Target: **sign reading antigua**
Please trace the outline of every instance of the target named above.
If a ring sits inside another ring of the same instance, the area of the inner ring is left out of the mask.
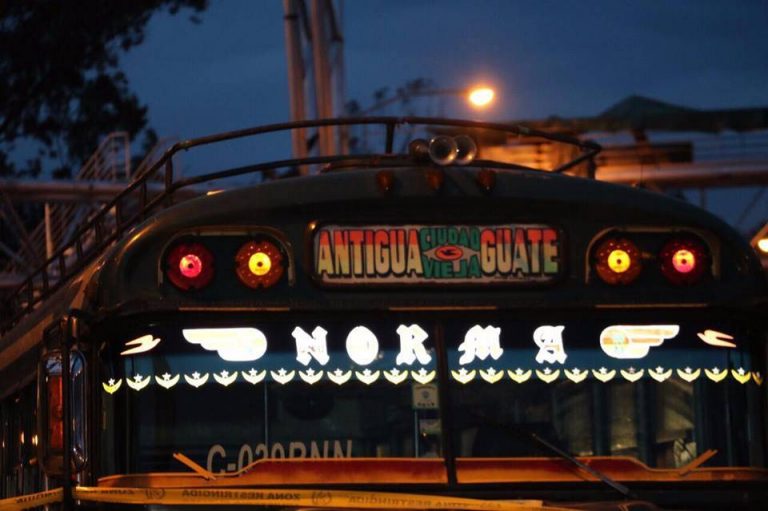
[[[542,283],[554,280],[561,271],[561,239],[558,230],[549,226],[529,224],[506,224],[481,226],[459,225],[413,225],[391,226],[381,225],[361,226],[326,225],[316,229],[314,236],[314,271],[320,282],[333,285],[356,284],[414,284],[427,283],[450,284],[519,283]]]

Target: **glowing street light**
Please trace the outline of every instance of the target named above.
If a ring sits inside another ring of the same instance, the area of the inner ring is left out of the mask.
[[[468,93],[468,99],[471,105],[477,108],[483,108],[488,106],[493,101],[495,94],[494,89],[487,87],[477,87],[469,90]]]
[[[397,94],[393,96],[379,101],[370,107],[356,112],[354,115],[361,116],[366,116],[383,108],[393,104],[417,97],[444,96],[454,96],[464,98],[473,108],[480,109],[484,109],[490,106],[495,98],[495,90],[487,86],[477,86],[475,87],[459,89],[432,89],[428,88],[415,90],[398,90]]]
[[[760,238],[757,242],[757,246],[760,251],[764,254],[768,254],[768,237]]]

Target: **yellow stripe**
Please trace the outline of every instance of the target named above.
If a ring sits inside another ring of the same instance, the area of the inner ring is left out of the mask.
[[[265,489],[250,490],[234,489],[190,489],[76,487],[73,491],[74,500],[120,504],[207,505],[240,505],[263,506],[304,507],[348,509],[401,509],[405,510],[422,509],[460,509],[470,511],[566,511],[567,508],[546,506],[540,501],[498,501],[399,493],[319,490]],[[0,511],[20,511],[62,501],[63,491],[59,489],[0,500]]]
[[[63,490],[61,488],[43,492],[4,499],[0,499],[0,511],[15,511],[28,509],[49,504],[61,502],[63,497]]]
[[[561,511],[566,508],[544,506],[541,501],[497,501],[411,494],[325,490],[275,489],[174,489],[152,488],[107,488],[79,487],[74,490],[75,500],[106,503],[178,505],[192,504],[199,505],[236,505],[357,509],[461,509],[470,511]]]

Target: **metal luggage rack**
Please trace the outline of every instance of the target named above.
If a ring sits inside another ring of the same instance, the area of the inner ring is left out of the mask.
[[[580,150],[580,154],[569,161],[548,171],[559,173],[593,159],[601,149],[598,144],[562,135],[551,134],[522,126],[449,119],[414,117],[370,117],[329,119],[274,124],[240,130],[178,142],[168,149],[159,160],[75,230],[70,240],[57,249],[50,258],[29,275],[3,302],[1,332],[7,331],[54,293],[111,245],[122,238],[128,230],[154,213],[173,204],[174,194],[181,189],[216,180],[249,174],[259,174],[263,180],[280,179],[277,169],[295,169],[310,166],[326,166],[320,171],[349,167],[435,166],[428,158],[422,163],[407,153],[393,153],[396,129],[405,126],[433,127],[444,130],[464,129],[493,131],[520,137],[534,137],[574,146]],[[285,159],[251,165],[185,178],[175,178],[173,158],[176,153],[198,147],[270,133],[328,127],[370,126],[376,124],[385,128],[384,153],[342,154]],[[489,160],[475,159],[464,166],[540,171],[523,165]],[[156,183],[162,183],[158,191]]]

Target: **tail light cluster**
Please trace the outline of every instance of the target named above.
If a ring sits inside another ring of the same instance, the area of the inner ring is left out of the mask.
[[[206,246],[199,242],[180,242],[172,246],[166,253],[164,272],[168,279],[174,286],[183,291],[202,289],[211,283],[217,271],[231,271],[243,285],[254,289],[271,287],[279,282],[284,272],[285,257],[276,242],[265,239],[252,239],[241,245],[232,259],[226,262],[218,261],[219,269],[213,253]]]
[[[592,267],[600,280],[611,285],[625,285],[630,284],[639,278],[641,274],[648,272],[660,273],[668,283],[679,286],[696,284],[711,273],[711,258],[706,245],[697,236],[685,233],[677,235],[661,243],[644,243],[645,250],[641,250],[635,240],[623,235],[610,236],[599,242],[591,255]]]

